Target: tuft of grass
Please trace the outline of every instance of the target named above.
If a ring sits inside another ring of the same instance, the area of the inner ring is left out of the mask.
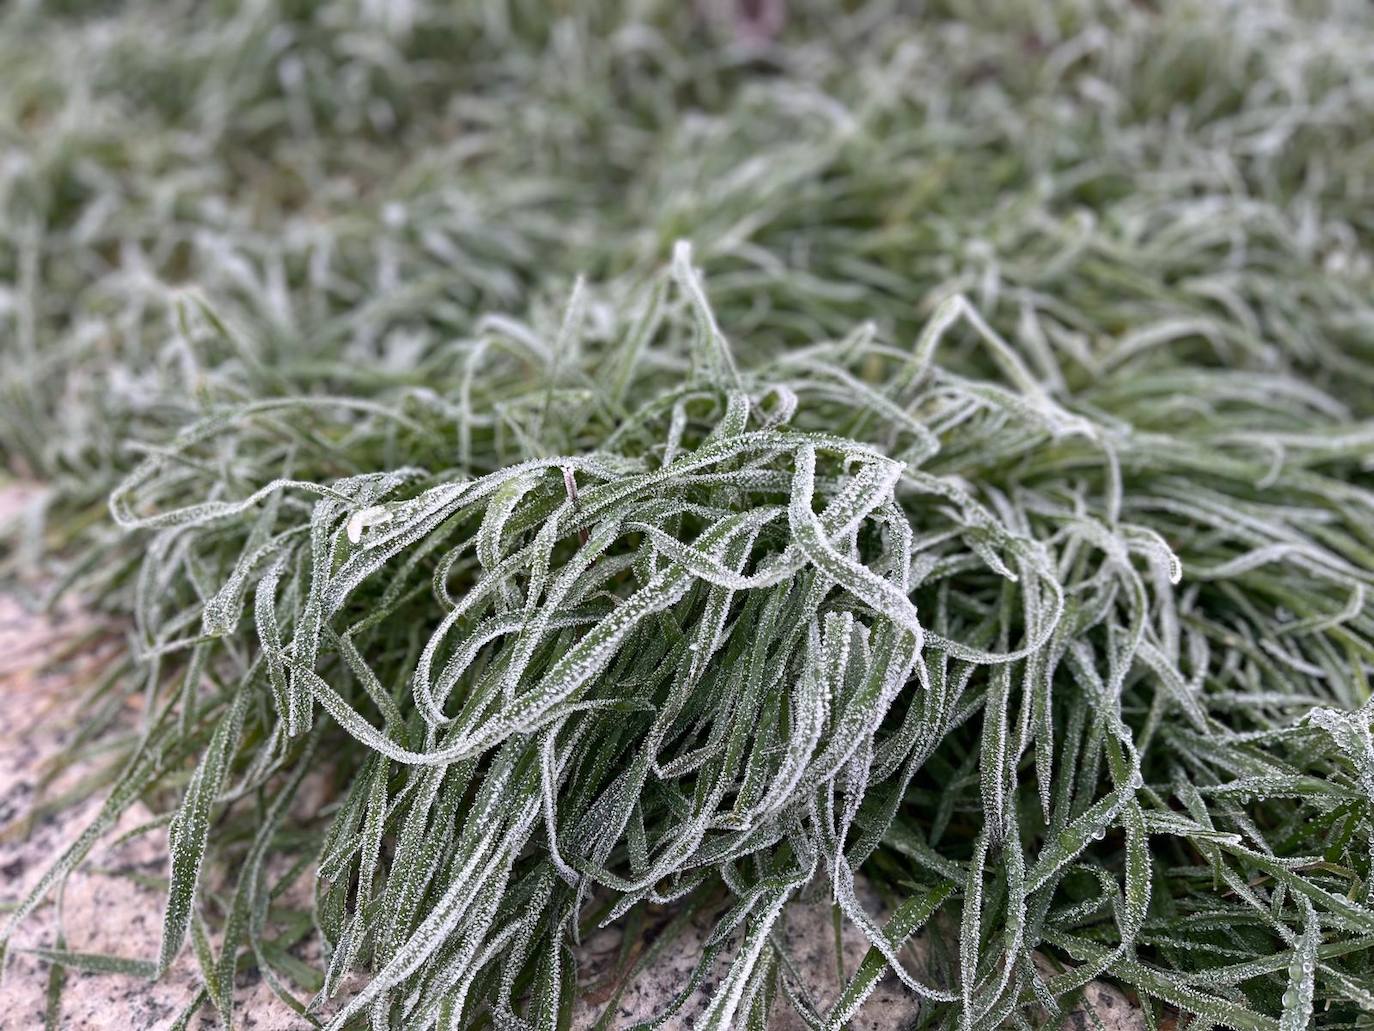
[[[56,967],[162,973],[191,938],[209,1003],[230,1026],[235,972],[250,962],[307,1021],[326,1027],[562,1027],[575,996],[572,944],[588,928],[675,900],[720,914],[690,986],[727,957],[705,1024],[760,1027],[783,1005],[817,1028],[842,1028],[889,969],[920,999],[928,1022],[976,1029],[1044,1021],[1098,976],[1130,988],[1153,1024],[1181,1013],[1233,1029],[1360,1025],[1374,1000],[1374,701],[1371,270],[1367,205],[1371,104],[1368,11],[1345,5],[1104,5],[1063,3],[974,10],[796,7],[780,40],[730,41],[682,5],[586,5],[555,18],[518,4],[342,6],[318,13],[267,3],[205,19],[198,7],[7,15],[5,121],[23,156],[3,173],[11,375],[0,443],[9,470],[48,483],[47,509],[13,534],[6,568],[128,615],[129,648],[94,697],[143,692],[143,727],[113,752],[113,785],[98,819],[12,911],[1,939],[49,896],[137,799],[169,826],[169,886],[160,956],[130,959],[46,949]],[[827,1011],[797,981],[776,930],[798,892],[824,890],[873,946]],[[305,971],[268,928],[285,916],[268,857],[312,863],[325,969]],[[896,903],[885,925],[864,911],[853,888],[860,869]],[[309,775],[329,779],[335,801],[306,817],[292,803]],[[904,964],[903,943],[931,926],[930,969]],[[212,861],[237,877],[222,899],[202,883]],[[345,975],[360,968],[364,987],[336,999]]]

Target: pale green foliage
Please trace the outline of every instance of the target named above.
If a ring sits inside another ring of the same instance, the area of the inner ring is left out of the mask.
[[[519,5],[345,4],[314,15],[266,2],[210,18],[179,6],[79,17],[10,11],[4,115],[23,156],[2,169],[12,378],[0,438],[8,467],[49,481],[49,520],[31,519],[6,568],[48,574],[132,619],[129,652],[93,696],[143,691],[145,717],[98,819],[11,915],[9,930],[45,899],[137,798],[166,815],[172,854],[163,950],[156,962],[44,950],[55,965],[143,973],[164,969],[190,937],[211,1005],[231,1022],[235,972],[252,962],[281,996],[325,1027],[560,1027],[576,987],[572,945],[585,930],[671,901],[715,914],[716,930],[664,1026],[720,960],[705,1024],[758,1027],[784,1005],[818,1028],[841,1028],[889,968],[935,1020],[970,1029],[1045,1019],[1094,977],[1114,978],[1145,1002],[1239,1029],[1355,1024],[1374,996],[1374,753],[1371,748],[1374,348],[1367,196],[1374,123],[1369,17],[1353,7],[1098,5],[1064,3],[906,14],[875,3],[841,14],[800,4],[778,46],[708,45],[690,5],[586,6],[558,18]],[[826,1012],[809,997],[781,943],[792,898],[823,891],[873,945]],[[273,854],[314,865],[314,911],[291,911],[266,871]],[[286,950],[313,926],[325,940],[325,971],[310,970]],[[860,868],[895,904],[885,923],[864,909],[854,883]],[[325,811],[302,814],[296,796],[313,773],[331,790]],[[918,970],[903,945],[930,924],[931,962]],[[236,877],[224,898],[204,884],[213,862]],[[108,128],[126,106],[147,124]]]

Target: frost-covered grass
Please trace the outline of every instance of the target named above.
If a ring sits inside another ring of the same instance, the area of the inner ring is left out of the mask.
[[[0,450],[11,473],[49,484],[45,509],[11,530],[5,569],[16,586],[74,591],[131,621],[127,654],[82,700],[95,714],[140,691],[146,719],[136,740],[99,752],[115,783],[101,817],[9,918],[22,921],[138,799],[172,831],[163,954],[121,968],[157,973],[191,940],[210,1004],[229,1023],[234,973],[250,964],[322,1026],[555,1028],[573,1001],[577,935],[666,899],[719,914],[699,975],[729,956],[710,1025],[767,1027],[769,1011],[791,1006],[813,1027],[841,1027],[889,967],[923,1000],[928,1022],[971,1028],[1043,1022],[1095,976],[1133,991],[1154,1026],[1179,1016],[1239,1028],[1357,1027],[1374,1005],[1374,747],[1370,737],[1374,567],[1373,16],[1360,4],[944,4],[793,5],[776,42],[707,21],[688,4],[291,5],[264,1],[239,8],[140,4],[64,13],[17,5],[0,29],[5,360]],[[800,891],[825,891],[874,946],[829,1012],[815,1008],[774,933]],[[273,933],[292,919],[267,860],[313,864],[326,970],[305,970]],[[328,778],[335,802],[311,818],[292,802],[308,774]],[[852,887],[860,868],[894,904],[885,924],[862,910]],[[927,970],[902,952],[923,926],[932,946]],[[227,894],[206,887],[206,858],[234,878]],[[353,968],[368,972],[360,992],[330,999]],[[48,950],[74,969],[111,961]]]

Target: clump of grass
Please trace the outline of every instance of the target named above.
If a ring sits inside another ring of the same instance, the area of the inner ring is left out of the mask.
[[[842,1024],[888,961],[914,992],[990,1027],[1108,973],[1142,995],[1235,1027],[1269,1027],[1266,1011],[1359,1006],[1374,918],[1368,899],[1370,626],[1362,600],[1371,575],[1355,530],[1370,497],[1322,470],[1346,458],[1316,400],[1277,466],[1228,429],[1150,428],[1150,380],[1103,378],[1092,396],[1053,399],[962,297],[946,303],[913,349],[888,346],[867,331],[739,369],[683,248],[674,266],[677,297],[659,280],[614,312],[606,335],[588,338],[585,292],[578,291],[548,354],[530,353],[516,333],[456,349],[462,383],[502,393],[454,407],[414,389],[372,402],[317,397],[232,404],[187,428],[134,469],[110,499],[116,521],[146,535],[132,610],[152,717],[93,832],[196,759],[171,818],[171,879],[159,971],[177,955],[191,926],[215,814],[236,812],[250,832],[222,845],[241,869],[219,954],[203,957],[207,992],[227,1023],[241,946],[272,972],[261,938],[272,892],[261,871],[295,791],[327,736],[343,795],[318,841],[315,919],[332,950],[318,1002],[360,961],[373,976],[326,1026],[369,1012],[381,1023],[554,1022],[570,1003],[567,944],[589,920],[613,920],[638,904],[722,890],[732,899],[697,976],[736,932],[742,943],[709,1012],[716,1025],[763,1020],[777,993],[819,1024]],[[790,896],[819,876],[875,948],[830,1013],[815,1012],[769,934]],[[959,911],[958,961],[934,983],[905,969],[896,950],[943,903]],[[970,381],[935,362],[944,339],[965,324],[1006,376]],[[863,911],[853,891],[854,869],[871,860],[906,898],[886,928]],[[1224,375],[1200,375],[1194,399],[1245,413]],[[14,914],[20,919],[95,842],[88,833]],[[1031,952],[1046,947],[1081,963],[1048,981],[1035,973]],[[1087,415],[1118,391],[1111,424]]]
[[[7,465],[52,483],[47,564],[67,584],[132,617],[131,649],[102,690],[144,692],[146,720],[98,820],[11,915],[5,938],[139,798],[170,827],[170,881],[161,955],[141,972],[162,972],[191,937],[209,1002],[229,1024],[235,971],[251,962],[289,1003],[322,1025],[558,1027],[574,998],[571,944],[586,929],[668,899],[720,911],[692,984],[729,956],[707,1023],[761,1027],[784,1005],[815,1027],[842,1027],[888,968],[923,999],[928,1020],[982,1028],[1044,1020],[1096,976],[1128,986],[1156,1024],[1167,1012],[1235,1028],[1356,1026],[1374,999],[1374,750],[1370,736],[1372,525],[1368,226],[1360,208],[1369,116],[1368,18],[1335,6],[1314,16],[1275,2],[1243,30],[1215,10],[1051,7],[1049,16],[906,16],[873,4],[834,20],[800,6],[783,41],[679,53],[670,41],[708,33],[675,5],[630,16],[606,4],[551,22],[499,4],[470,17],[416,4],[383,25],[262,6],[217,25],[242,42],[235,56],[174,18],[150,25],[142,8],[81,22],[11,14],[27,49],[93,48],[86,95],[25,62],[10,96],[56,132],[8,187],[44,219],[8,242],[22,407],[0,429]],[[807,884],[828,892],[873,948],[827,1012],[808,997],[774,931]],[[326,969],[304,972],[268,929],[284,908],[266,859],[282,853],[313,865]],[[306,819],[291,804],[312,772],[331,778],[337,802]],[[128,106],[158,132],[99,136],[101,106]],[[895,903],[885,925],[863,911],[852,885],[861,868]],[[929,970],[908,969],[899,950],[926,923],[936,926]],[[212,900],[201,881],[211,860],[238,876],[230,896]],[[188,139],[224,181],[188,175]],[[440,73],[436,39],[472,57]],[[194,44],[148,54],[145,31]],[[270,176],[240,169],[251,148],[269,155]],[[326,1007],[356,967],[366,986]],[[111,962],[49,949],[59,966]],[[458,123],[462,141],[426,149]]]

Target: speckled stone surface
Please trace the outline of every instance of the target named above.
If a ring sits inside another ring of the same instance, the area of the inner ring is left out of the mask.
[[[608,1026],[616,1030],[655,1018],[688,980],[712,927],[712,914],[704,914],[690,924],[624,985]],[[813,1001],[821,1011],[833,1003],[840,990],[831,901],[815,886],[787,909],[781,933],[788,953]],[[574,1009],[573,1029],[585,1031],[595,1025],[615,989],[603,984],[622,954],[622,933],[608,928],[582,944],[579,974],[585,993]],[[1067,1031],[1100,1028],[1104,1031],[1145,1031],[1144,1016],[1119,990],[1103,982],[1090,982],[1079,1005],[1067,1013],[1060,1026]],[[854,1031],[901,1031],[914,1025],[919,1015],[917,997],[890,973],[880,981],[848,1026]],[[667,1027],[686,1030],[697,1026],[713,992],[729,968],[730,954],[723,955]],[[853,924],[845,920],[841,933],[845,972],[852,974],[868,950],[868,942]],[[881,922],[889,912],[872,886],[859,877],[855,889],[867,912]],[[928,977],[929,942],[919,935],[905,951],[914,975]],[[777,1004],[770,1024],[778,1031],[802,1031],[806,1025],[787,1005]],[[651,924],[647,937],[653,937],[662,924]]]
[[[67,771],[40,792],[41,777],[75,731],[70,712],[70,681],[61,675],[37,675],[34,667],[72,634],[91,625],[76,613],[43,618],[27,611],[11,597],[0,595],[0,828],[9,831],[0,838],[0,902],[13,903],[25,896],[52,860],[97,816],[100,796],[24,826],[16,826],[39,797],[54,797],[97,766],[85,765]],[[119,845],[100,844],[68,881],[62,900],[62,925],[69,949],[148,960],[157,957],[163,894],[135,883],[126,874],[166,877],[166,832],[157,830]],[[165,979],[155,984],[120,975],[67,972],[59,1027],[72,1031],[153,1031],[171,1026],[196,993],[195,962],[188,948]],[[50,901],[33,913],[18,929],[0,992],[0,1028],[20,1030],[43,1028],[48,966],[23,950],[56,942],[57,906]],[[278,1031],[306,1026],[253,972],[241,975],[236,992],[241,1028]],[[121,819],[109,841],[153,817],[145,807],[136,803]],[[193,1029],[217,1026],[208,1009],[190,1024]],[[75,674],[100,660],[99,648],[70,671]]]
[[[714,912],[693,920],[625,985],[608,1026],[620,1029],[656,1017],[689,979],[713,925]],[[813,1001],[823,1009],[833,1002],[839,991],[831,904],[814,892],[787,907],[781,932],[787,951]],[[881,981],[850,1026],[855,1031],[901,1031],[916,1015],[915,999],[894,976]],[[733,958],[727,949],[668,1026],[687,1029],[696,1026]],[[584,944],[585,970],[581,971],[584,986],[599,981],[616,962],[622,945],[620,933],[607,929]],[[591,989],[575,1006],[573,1028],[590,1029],[601,1015],[611,991]],[[867,952],[867,942],[855,927],[845,922],[842,933],[845,970],[852,973]],[[776,1005],[771,1024],[780,1031],[801,1031],[806,1025],[784,1003]],[[885,911],[879,898],[867,883],[858,882],[859,896],[871,913],[881,914]]]

